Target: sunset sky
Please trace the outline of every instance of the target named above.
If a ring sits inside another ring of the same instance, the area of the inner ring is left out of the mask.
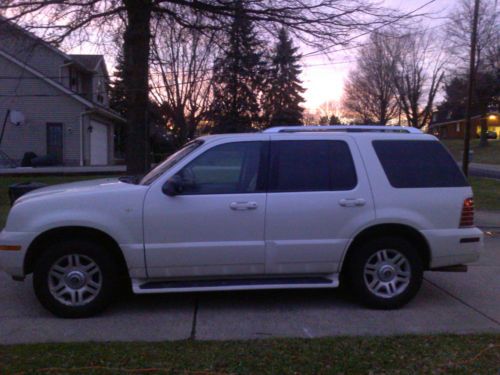
[[[354,68],[355,62],[355,57],[357,49],[353,48],[346,51],[342,51],[332,54],[328,57],[316,57],[303,59],[304,69],[302,77],[305,86],[307,90],[305,94],[307,108],[314,109],[326,101],[331,100],[340,100],[343,89],[343,83],[350,69]],[[432,26],[434,31],[439,32],[440,26],[445,21],[440,17],[444,17],[454,6],[459,0],[436,0],[419,11],[432,14],[433,19],[427,17],[422,19],[425,24]],[[420,7],[429,2],[429,0],[387,0],[383,2],[384,6],[391,7],[406,12],[410,12]],[[359,42],[363,42],[365,38],[359,38]]]
[[[357,48],[349,47],[346,51],[339,47],[337,52],[333,52],[328,56],[316,56],[304,57],[302,61],[303,65],[303,69],[302,80],[307,91],[304,94],[306,100],[305,107],[313,111],[324,102],[332,100],[340,100],[343,89],[343,83],[348,73],[355,65],[355,59]],[[440,25],[444,23],[444,18],[449,12],[457,4],[459,0],[385,0],[380,2],[382,6],[397,9],[406,13],[411,12],[423,6],[425,6],[416,13],[427,13],[429,17],[420,18],[423,24],[432,27],[436,33],[440,32]],[[74,53],[102,53],[104,52],[94,45],[84,45],[68,51]],[[106,59],[111,73],[114,60],[110,55],[105,53]],[[362,43],[367,39],[367,35],[356,39],[356,43]],[[311,49],[305,49],[301,52],[304,54],[310,53]]]

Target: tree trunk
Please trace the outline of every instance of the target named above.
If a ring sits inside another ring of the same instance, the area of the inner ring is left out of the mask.
[[[127,174],[143,174],[150,169],[149,140],[148,111],[148,90],[150,39],[151,0],[123,0],[127,10],[128,22],[124,35],[124,68],[127,109],[127,133],[126,156]]]
[[[480,138],[479,147],[486,147],[489,145],[487,135],[487,130],[488,130],[487,126],[487,122],[486,118],[481,118],[480,121],[481,127],[480,134]]]

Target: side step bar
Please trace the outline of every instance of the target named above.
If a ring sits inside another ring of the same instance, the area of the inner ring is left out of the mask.
[[[447,266],[430,269],[430,271],[447,272],[467,272],[468,270],[468,266],[466,265],[454,265],[452,266]]]
[[[137,294],[168,293],[191,292],[218,291],[247,290],[282,289],[327,288],[334,288],[339,286],[338,274],[334,274],[327,277],[307,277],[285,278],[267,278],[239,279],[221,279],[199,280],[148,280],[132,279],[133,292]]]

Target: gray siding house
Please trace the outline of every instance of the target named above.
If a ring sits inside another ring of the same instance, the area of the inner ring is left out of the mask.
[[[117,163],[114,144],[115,134],[119,128],[125,126],[125,120],[110,108],[107,90],[109,79],[103,56],[99,55],[68,55],[37,37],[0,16],[0,131],[5,124],[4,136],[0,148],[1,153],[19,164],[25,152],[35,152],[38,156],[51,155],[62,165],[74,166],[95,165],[109,165]],[[13,123],[13,112],[24,117],[24,121]]]

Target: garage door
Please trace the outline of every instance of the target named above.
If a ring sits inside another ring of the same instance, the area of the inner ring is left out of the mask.
[[[92,131],[90,134],[90,159],[91,165],[108,165],[108,141],[107,126],[97,122],[91,121]]]

